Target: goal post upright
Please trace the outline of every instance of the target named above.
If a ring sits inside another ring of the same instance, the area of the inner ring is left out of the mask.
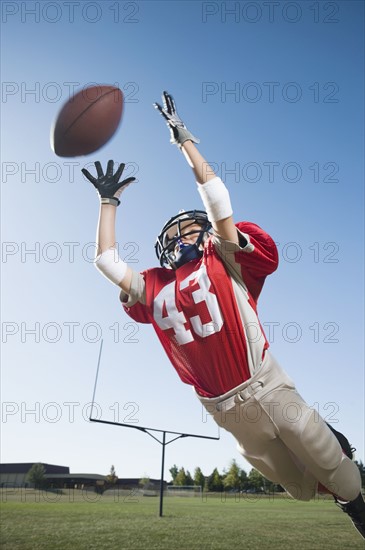
[[[162,447],[162,453],[161,468],[160,489],[159,510],[159,517],[163,517],[163,494],[164,474],[165,453],[166,439],[166,432],[163,432]]]

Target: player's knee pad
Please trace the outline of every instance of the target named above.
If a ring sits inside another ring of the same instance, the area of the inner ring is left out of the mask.
[[[341,462],[343,455],[341,447],[336,437],[323,420],[319,418],[315,411],[312,411],[306,424],[302,431],[301,438],[302,442],[311,458],[315,461],[320,468],[327,470],[333,470],[337,468]]]

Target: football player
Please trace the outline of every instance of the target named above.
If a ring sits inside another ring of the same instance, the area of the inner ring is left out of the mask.
[[[115,218],[121,195],[134,178],[120,180],[124,167],[123,163],[113,175],[113,161],[109,161],[105,175],[99,162],[95,162],[97,178],[84,169],[83,173],[93,184],[99,193],[101,205],[97,235],[98,252],[95,265],[102,274],[121,288],[120,299],[127,314],[135,321],[152,325],[164,349],[182,381],[192,386],[203,405],[221,427],[229,431],[236,438],[239,451],[248,462],[272,482],[282,485],[293,498],[309,501],[319,489],[331,492],[337,504],[349,515],[360,534],[365,538],[365,504],[361,495],[361,479],[358,467],[352,460],[352,450],[346,438],[334,430],[303,400],[289,376],[282,369],[271,353],[257,314],[257,303],[266,277],[275,271],[278,265],[278,251],[272,238],[256,224],[246,221],[235,224],[228,190],[194,145],[200,142],[185,126],[178,114],[172,96],[163,92],[163,105],[153,104],[167,122],[173,144],[177,145],[192,168],[205,210],[181,211],[166,222],[154,246],[161,266],[137,273],[119,258],[115,246]]]

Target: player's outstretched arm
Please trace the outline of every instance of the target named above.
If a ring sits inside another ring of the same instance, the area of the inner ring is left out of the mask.
[[[196,178],[199,192],[208,215],[208,219],[210,220],[215,231],[221,238],[238,244],[239,240],[238,234],[233,219],[233,214],[228,191],[224,184],[215,174],[213,170],[191,141],[187,139],[182,146],[182,150],[186,159],[192,168]]]
[[[209,218],[215,231],[222,239],[231,241],[238,244],[239,240],[238,234],[232,216],[232,209],[228,191],[223,182],[217,177],[212,168],[200,153],[194,144],[201,142],[187,128],[177,113],[175,103],[171,95],[163,91],[163,107],[157,103],[153,104],[166,121],[166,123],[169,128],[171,137],[170,141],[181,149],[187,161],[193,170],[198,185],[198,189]]]
[[[82,170],[83,174],[95,187],[100,198],[100,207],[96,238],[97,248],[95,266],[105,277],[128,293],[129,293],[133,271],[119,257],[116,248],[115,228],[116,214],[116,208],[120,203],[119,197],[129,184],[133,182],[136,178],[131,177],[119,182],[120,178],[124,169],[125,165],[120,164],[114,175],[113,172],[114,162],[109,160],[105,175],[99,161],[95,162],[97,177],[92,176],[86,169]]]

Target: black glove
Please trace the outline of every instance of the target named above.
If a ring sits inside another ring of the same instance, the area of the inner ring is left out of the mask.
[[[119,197],[129,184],[133,182],[136,178],[130,177],[120,182],[119,181],[125,167],[124,163],[120,164],[114,175],[113,174],[114,161],[109,159],[107,166],[106,174],[104,175],[103,170],[99,161],[95,162],[96,171],[97,171],[98,178],[93,177],[88,170],[82,168],[82,172],[85,176],[95,187],[100,197],[102,203],[111,204],[118,207],[120,203]]]
[[[171,137],[170,142],[177,145],[180,149],[185,141],[190,140],[195,143],[199,143],[201,141],[194,136],[186,127],[184,123],[179,116],[176,110],[176,106],[173,97],[164,90],[162,97],[164,107],[157,103],[152,104],[159,111],[166,121],[166,123],[170,130]]]

